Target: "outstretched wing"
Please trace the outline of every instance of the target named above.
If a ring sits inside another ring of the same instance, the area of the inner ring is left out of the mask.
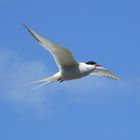
[[[99,76],[104,77],[110,78],[116,80],[120,80],[120,77],[118,76],[114,73],[102,67],[99,67],[95,68],[91,74]]]
[[[53,56],[59,68],[66,68],[74,66],[77,66],[78,64],[78,63],[73,56],[73,55],[70,50],[59,45],[51,41],[39,34],[35,32],[26,26],[24,24],[24,26],[31,34],[39,43],[42,46],[50,52]]]

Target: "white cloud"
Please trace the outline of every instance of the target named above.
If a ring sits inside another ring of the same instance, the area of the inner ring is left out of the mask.
[[[42,113],[52,111],[49,103],[52,102],[48,100],[51,98],[47,96],[50,96],[56,98],[60,95],[65,94],[69,97],[68,101],[73,102],[81,103],[88,102],[97,102],[94,100],[94,96],[98,96],[100,98],[107,96],[114,96],[111,94],[120,94],[120,96],[123,94],[133,94],[133,91],[140,91],[140,86],[139,88],[140,81],[139,79],[131,78],[128,80],[116,81],[103,79],[91,76],[83,79],[66,82],[50,85],[43,88],[34,92],[31,92],[30,87],[25,86],[21,86],[30,81],[39,79],[45,75],[47,75],[46,72],[45,66],[46,65],[41,62],[33,61],[21,61],[19,56],[14,52],[8,49],[1,49],[0,52],[0,92],[1,92],[0,96],[0,100],[5,100],[3,101],[8,102],[12,105],[22,113],[22,110],[31,110],[29,109],[36,110],[33,112],[36,112],[41,111]]]
[[[36,78],[36,79],[40,76],[44,74],[45,76],[45,67],[43,63],[41,62],[27,61],[29,62],[22,61],[22,63],[19,56],[18,58],[18,55],[14,53],[10,50],[5,50],[1,49],[0,52],[0,70],[1,68],[0,75],[0,90],[1,94],[0,95],[0,99],[6,101],[4,102],[9,102],[17,108],[17,109],[25,107],[27,108],[38,109],[39,111],[42,110],[43,103],[43,99],[42,94],[33,94],[31,91],[28,86],[24,86],[24,84],[29,83],[27,82],[31,81]]]

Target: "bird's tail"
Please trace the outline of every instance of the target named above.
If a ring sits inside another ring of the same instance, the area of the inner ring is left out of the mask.
[[[57,73],[52,76],[39,80],[33,81],[27,85],[39,84],[41,84],[32,89],[35,90],[36,90],[44,86],[53,82],[58,81],[58,80],[60,77],[61,76]]]

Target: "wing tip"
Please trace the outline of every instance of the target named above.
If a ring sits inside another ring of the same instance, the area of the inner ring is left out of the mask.
[[[37,43],[41,43],[41,42],[37,37],[36,33],[29,28],[29,27],[24,24],[23,25],[22,23],[23,27],[25,27],[26,30],[39,42]]]
[[[122,80],[122,78],[120,77],[118,77],[117,80]]]
[[[112,79],[115,80],[122,80],[122,78],[118,76],[113,76]]]
[[[31,30],[27,25],[23,24],[22,23],[23,27],[28,31],[31,32]]]

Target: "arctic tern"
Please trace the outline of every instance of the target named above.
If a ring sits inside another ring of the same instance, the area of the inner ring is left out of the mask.
[[[41,84],[37,87],[35,89],[39,88],[53,82],[57,81],[61,82],[69,80],[79,79],[86,76],[91,75],[95,75],[110,78],[115,80],[119,80],[120,78],[115,74],[107,69],[104,68],[100,65],[94,61],[82,62],[78,62],[74,57],[71,51],[67,48],[65,48],[52,41],[49,40],[38,33],[29,28],[25,25],[24,26],[38,42],[39,44],[49,51],[52,55],[59,69],[59,71],[55,74],[51,76],[40,80],[34,81],[31,83],[39,83]]]

